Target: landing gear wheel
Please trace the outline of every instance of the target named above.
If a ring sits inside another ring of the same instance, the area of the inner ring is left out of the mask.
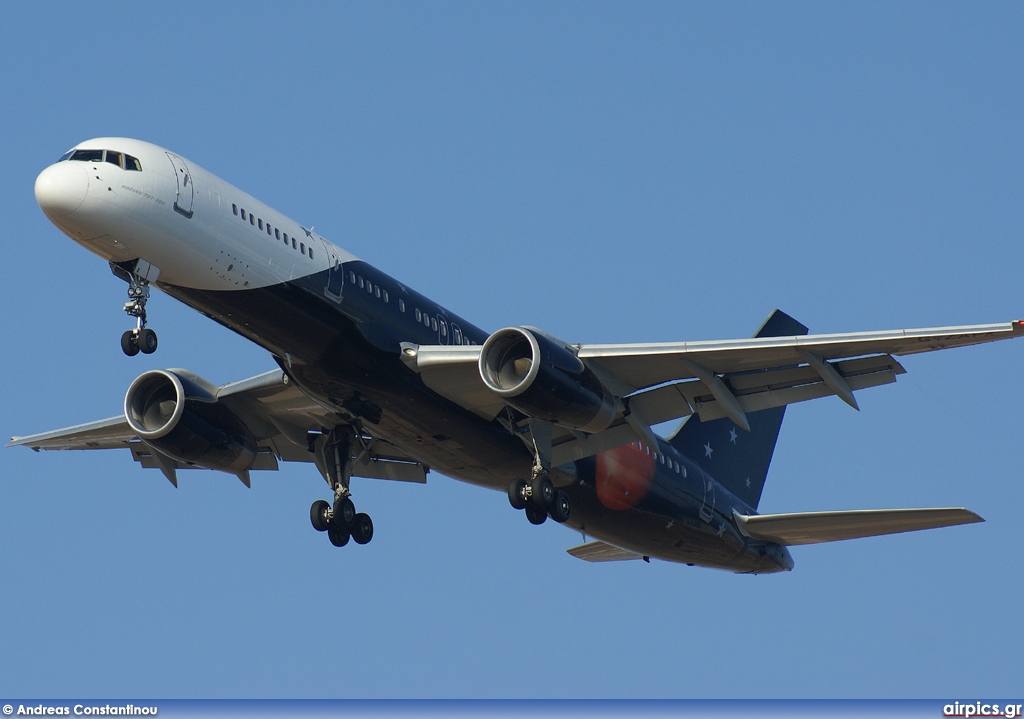
[[[121,339],[121,347],[124,353],[128,356],[134,356],[139,353],[140,349],[135,339],[135,333],[131,329],[122,334]]]
[[[351,529],[352,537],[357,544],[366,544],[371,541],[373,534],[373,526],[372,521],[368,515],[364,513],[355,514]]]
[[[526,505],[525,510],[527,518],[531,524],[540,525],[546,521],[548,515],[545,510],[539,508],[531,502]]]
[[[546,474],[541,473],[536,476],[531,483],[531,493],[530,502],[542,510],[547,510],[551,505],[555,497],[555,488]]]
[[[312,505],[310,509],[310,517],[313,528],[317,531],[321,532],[328,531],[330,524],[327,513],[331,506],[325,500],[317,500]]]
[[[509,501],[512,507],[517,510],[523,510],[527,506],[528,500],[526,494],[527,482],[521,478],[512,480],[508,486],[507,493]]]
[[[157,334],[151,329],[147,328],[143,328],[138,331],[136,339],[138,350],[145,354],[151,354],[156,351],[158,343]],[[123,338],[122,343],[123,346]]]
[[[552,519],[559,523],[563,523],[570,518],[572,509],[570,500],[568,494],[564,491],[560,490],[555,493],[554,501],[549,509],[549,514]]]
[[[356,510],[354,504],[350,498],[346,496],[335,500],[333,508],[333,522],[343,527],[347,530],[351,528],[356,515]]]
[[[332,524],[328,527],[327,531],[330,542],[336,547],[344,547],[349,542],[350,534],[347,529],[337,528]]]

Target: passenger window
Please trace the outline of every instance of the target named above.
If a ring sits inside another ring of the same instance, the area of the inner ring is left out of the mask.
[[[134,157],[129,155],[125,155],[125,161],[124,166],[126,170],[135,171],[140,171],[142,170],[140,161]]]
[[[270,224],[268,223],[266,227],[268,236],[272,236],[272,229]]]
[[[431,323],[430,317],[424,314],[423,318],[423,322],[426,327],[429,328]]]
[[[454,340],[456,344],[462,344],[462,339],[461,332],[459,328],[453,326],[453,332]]]
[[[243,221],[247,219],[247,214],[244,208],[240,210],[241,214],[241,219],[243,219]]]
[[[275,228],[274,233],[276,239],[280,240],[281,238],[280,232],[278,228]]]
[[[310,246],[308,249],[308,254],[310,258],[310,259],[314,259],[313,250],[312,246],[311,248]]]
[[[435,318],[431,319],[431,329],[434,331],[438,331],[438,325],[437,320],[438,319]]]
[[[250,212],[249,218],[250,224],[254,226],[255,226],[256,222],[255,223],[256,217],[251,213]]]
[[[108,150],[105,158],[106,162],[121,167],[122,165],[122,153]]]
[[[403,299],[399,299],[398,304],[400,312],[404,313],[405,311],[405,304]]]
[[[366,285],[366,289],[368,293],[372,295],[373,293],[373,283],[371,282],[367,282]]]
[[[297,249],[297,243],[295,238],[293,236],[291,239],[291,244],[293,248],[293,249]]]
[[[258,222],[258,226],[260,230],[263,230],[264,228],[264,224],[262,219],[259,219]]]
[[[305,247],[304,243],[300,243],[300,252],[303,254],[305,254]]]
[[[236,217],[239,213],[238,208],[236,204],[232,204],[233,213]]]
[[[415,317],[417,322],[421,322],[422,320],[422,315],[421,311],[417,308],[415,310]]]
[[[353,283],[357,282],[356,281],[356,276],[354,272],[355,271],[350,271],[350,281]]]
[[[103,154],[103,150],[76,150],[70,159],[75,161],[98,162],[102,161]]]
[[[383,292],[383,299],[385,303],[389,303],[389,298],[388,293],[385,289]]]
[[[360,289],[364,289],[364,281],[361,275],[358,279],[358,285]]]
[[[447,323],[442,320],[439,325],[440,329],[440,333],[442,337],[447,337]]]
[[[382,296],[381,290],[379,286],[375,286],[375,295],[379,300]]]

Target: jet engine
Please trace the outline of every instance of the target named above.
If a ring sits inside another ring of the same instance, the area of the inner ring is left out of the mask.
[[[181,370],[153,370],[140,375],[130,386],[125,398],[125,415],[130,428],[148,445],[167,456],[184,463],[236,474],[249,468],[256,458],[256,441],[242,421],[214,396],[213,392],[203,386],[207,382]]]
[[[591,433],[607,429],[616,414],[616,398],[590,369],[561,341],[534,328],[508,327],[495,332],[484,342],[479,359],[479,371],[486,386],[511,406],[534,418]]]

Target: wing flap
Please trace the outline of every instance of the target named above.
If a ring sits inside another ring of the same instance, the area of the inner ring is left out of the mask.
[[[742,515],[734,512],[734,518],[741,533],[748,537],[788,546],[828,542],[975,523],[984,521],[980,516],[964,508],[924,508],[917,509],[861,510],[796,513],[767,515]]]

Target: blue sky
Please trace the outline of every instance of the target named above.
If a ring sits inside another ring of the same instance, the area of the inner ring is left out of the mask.
[[[820,333],[994,322],[1024,317],[1021,300],[1023,7],[1013,3],[596,3],[184,4],[16,4],[6,9],[0,86],[7,151],[0,196],[6,226],[0,365],[0,428],[9,437],[116,415],[132,378],[153,367],[186,367],[220,384],[273,368],[267,354],[164,295],[149,304],[162,343],[156,355],[125,358],[118,349],[125,285],[47,222],[33,200],[34,176],[72,145],[91,136],[126,135],[164,144],[487,329],[529,323],[574,342],[695,340],[747,336],[777,306]],[[311,465],[255,474],[251,491],[226,474],[183,473],[179,490],[123,453],[36,454],[24,449],[0,449],[0,695],[50,697],[1003,697],[1019,696],[1024,638],[1022,524],[1020,344],[1012,342],[909,358],[898,384],[861,393],[859,414],[835,398],[798,405],[788,413],[761,505],[763,512],[918,506],[968,506],[989,520],[981,525],[795,549],[792,574],[748,577],[663,563],[586,564],[564,554],[580,537],[552,523],[533,528],[500,495],[433,474],[425,487],[355,479],[357,504],[375,518],[374,542],[338,551],[309,527],[308,506],[328,489]]]

